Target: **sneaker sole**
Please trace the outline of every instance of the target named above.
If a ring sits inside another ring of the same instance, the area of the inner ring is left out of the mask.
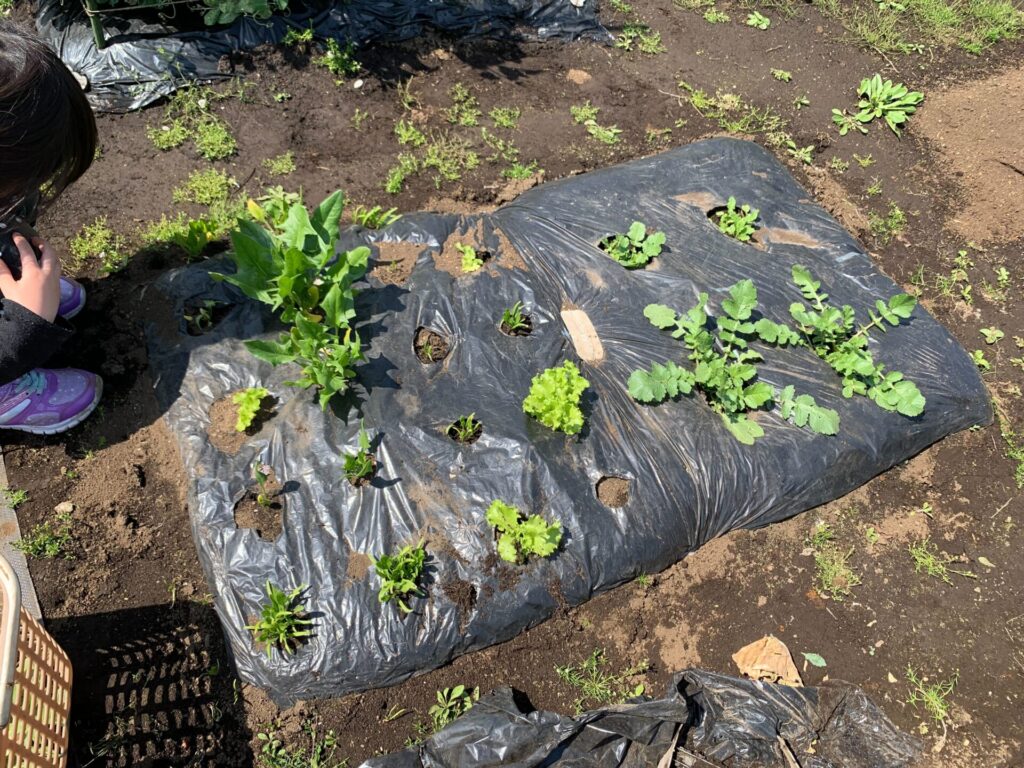
[[[44,426],[39,425],[3,426],[0,429],[24,432],[39,435],[52,435],[64,432],[77,426],[90,416],[97,406],[102,396],[103,386],[103,379],[98,379],[95,397],[88,406],[71,418],[56,424]]]

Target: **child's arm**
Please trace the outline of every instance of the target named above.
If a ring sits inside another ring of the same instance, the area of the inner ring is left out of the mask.
[[[40,253],[38,260],[30,242],[22,234],[14,233],[13,239],[21,257],[21,277],[15,280],[7,264],[0,260],[0,291],[4,295],[0,308],[0,382],[9,382],[32,369],[44,364],[72,334],[71,329],[54,324],[60,300],[60,265],[56,253],[40,239],[32,241]]]

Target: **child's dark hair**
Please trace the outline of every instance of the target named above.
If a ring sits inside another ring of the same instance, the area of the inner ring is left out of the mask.
[[[98,141],[95,119],[84,93],[75,78],[51,48],[33,35],[9,22],[0,20],[0,222],[10,216],[42,190],[44,201],[52,200],[88,169],[94,157]]]

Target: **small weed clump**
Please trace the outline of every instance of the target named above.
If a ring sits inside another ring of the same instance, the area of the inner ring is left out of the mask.
[[[771,74],[773,78],[779,81],[787,83],[791,82],[792,78],[791,72],[785,70],[773,68]]]
[[[73,539],[71,532],[73,520],[68,513],[58,513],[53,522],[45,521],[35,526],[21,539],[12,543],[13,547],[27,556],[42,559],[51,559],[59,557],[66,559],[73,559],[70,549]]]
[[[574,363],[567,360],[562,366],[549,368],[533,378],[529,393],[523,403],[523,411],[551,429],[559,430],[571,435],[579,433],[583,427],[584,417],[580,404],[583,392],[589,387],[589,382],[582,376]]]
[[[268,601],[262,606],[259,620],[245,628],[253,632],[255,641],[264,645],[269,659],[274,648],[286,656],[294,653],[302,640],[313,634],[309,628],[313,622],[306,614],[305,608],[300,599],[301,594],[308,588],[304,585],[297,587],[287,594],[267,580],[265,588]]]
[[[906,677],[912,689],[906,702],[916,708],[920,706],[935,722],[942,726],[948,725],[950,721],[950,704],[949,699],[958,681],[958,674],[954,674],[952,678],[944,682],[928,683],[927,677],[921,678],[909,664],[906,671]]]
[[[595,121],[600,111],[600,108],[592,105],[589,100],[585,104],[572,106],[570,108],[570,113],[575,124],[585,124],[589,121]]]
[[[191,139],[200,155],[209,160],[221,160],[237,152],[237,144],[226,122],[212,112],[213,103],[228,97],[208,87],[193,84],[179,90],[172,96],[164,113],[163,121],[159,125],[146,127],[147,136],[158,150],[167,151],[179,146]]]
[[[11,510],[15,510],[22,504],[29,500],[29,493],[23,489],[3,488],[0,492],[4,502]]]
[[[616,674],[605,672],[608,662],[602,649],[595,649],[589,657],[577,666],[568,665],[555,668],[556,673],[561,680],[578,689],[580,695],[575,702],[577,713],[581,713],[588,706],[612,705],[622,703],[629,698],[642,695],[645,689],[643,684],[633,685],[630,680],[646,672],[651,667],[645,660]]]
[[[895,203],[891,202],[888,213],[885,217],[873,212],[869,213],[868,220],[871,233],[885,243],[891,241],[893,237],[898,236],[905,228],[907,221],[906,214]]]
[[[623,25],[622,30],[616,39],[615,46],[628,52],[634,50],[634,45],[639,52],[648,55],[656,55],[667,50],[661,40],[661,33],[652,29],[646,24],[636,21],[631,21]]]
[[[521,115],[521,109],[517,107],[510,108],[494,107],[488,114],[496,127],[508,129],[516,129]]]
[[[382,604],[394,600],[401,611],[406,614],[411,613],[412,610],[406,601],[408,595],[423,597],[424,593],[418,584],[423,572],[426,556],[425,547],[406,545],[395,555],[384,554],[377,558],[371,558],[376,572],[381,581],[378,597]]]
[[[190,137],[191,133],[183,120],[179,119],[174,119],[159,126],[148,126],[146,130],[147,136],[158,150],[165,151],[172,149],[181,145]]]
[[[309,744],[308,749],[304,746],[286,746],[273,729],[257,733],[257,739],[262,745],[260,753],[261,764],[266,768],[346,768],[348,760],[339,760],[335,758],[337,738],[333,730],[327,730],[321,738],[313,724],[307,722],[303,726],[303,731],[306,735]]]
[[[746,21],[746,25],[763,31],[768,29],[771,23],[770,19],[759,12],[755,11],[748,14]]]
[[[116,233],[108,226],[106,216],[100,216],[93,223],[84,226],[70,241],[69,248],[76,267],[80,268],[91,258],[99,259],[102,271],[110,273],[118,271],[128,263],[129,255],[126,251],[127,245],[124,238]]]
[[[429,708],[428,713],[431,717],[433,732],[436,733],[467,712],[471,709],[475,701],[479,699],[479,687],[469,691],[462,684],[436,692],[436,703]]]
[[[347,77],[357,75],[361,69],[361,65],[355,57],[356,48],[355,44],[350,42],[343,48],[335,38],[326,40],[324,53],[313,59],[314,64],[325,68],[332,74],[339,78],[338,82]]]
[[[396,165],[389,169],[384,186],[384,190],[390,194],[399,194],[404,188],[405,182],[408,177],[417,173],[422,166],[415,156],[407,153],[403,153],[398,156]]]
[[[229,198],[231,190],[237,187],[237,182],[224,171],[211,168],[210,169],[194,171],[189,176],[185,184],[172,190],[172,198],[175,203],[193,203],[209,207],[225,205]]]
[[[412,122],[401,119],[395,124],[394,131],[396,136],[400,144],[415,147],[419,147],[426,143],[427,139],[423,132],[418,129]]]
[[[862,583],[861,577],[849,566],[849,559],[855,549],[842,550],[834,542],[834,532],[826,523],[818,523],[807,539],[807,546],[813,549],[816,571],[816,586],[819,594],[839,602],[852,595],[852,589]]]
[[[502,171],[503,178],[511,180],[519,180],[526,179],[540,172],[536,162],[532,162],[528,164],[523,164],[519,162],[513,162]]]
[[[210,117],[200,122],[194,129],[193,140],[197,150],[202,157],[211,161],[224,159],[234,154],[237,150],[237,143],[226,123],[216,117]]]
[[[262,164],[269,174],[273,176],[281,176],[293,173],[296,169],[296,165],[293,151],[289,150],[284,153],[275,157],[265,159]]]

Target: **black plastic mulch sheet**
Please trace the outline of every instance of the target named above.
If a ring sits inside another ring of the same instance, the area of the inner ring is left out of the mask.
[[[364,762],[360,768],[493,768],[575,767],[598,768],[793,768],[905,768],[921,753],[917,740],[899,731],[859,688],[838,683],[818,688],[792,688],[691,669],[676,676],[661,700],[636,699],[623,705],[587,712],[575,718],[523,708],[509,688],[501,688],[482,698],[469,712],[420,745]]]
[[[293,0],[294,12],[261,20],[243,16],[230,25],[192,30],[176,29],[173,17],[161,22],[156,11],[101,14],[109,45],[98,51],[80,0],[40,0],[35,16],[40,35],[49,42],[72,70],[87,78],[89,99],[96,109],[121,112],[141,108],[190,81],[225,77],[218,69],[219,60],[230,53],[281,42],[289,29],[305,30],[312,25],[316,37],[351,42],[361,46],[374,42],[398,42],[432,29],[467,37],[508,37],[611,40],[611,36],[597,21],[597,0],[583,0],[579,7],[568,0],[356,0],[329,5],[322,2],[299,10],[297,0]]]
[[[278,333],[272,317],[208,275],[209,264],[171,271],[156,285],[179,313],[185,304],[210,299],[236,303],[212,333],[202,336],[150,334],[150,355],[159,395],[185,464],[195,539],[240,675],[282,700],[339,694],[392,684],[473,651],[511,638],[566,605],[576,605],[643,572],[656,573],[730,529],[761,527],[837,498],[952,432],[991,420],[985,389],[969,356],[925,310],[870,343],[879,360],[915,381],[928,402],[923,415],[912,419],[882,410],[866,398],[843,399],[839,378],[806,348],[766,350],[759,377],[777,388],[792,384],[842,416],[839,436],[818,436],[766,412],[758,416],[767,434],[751,447],[738,443],[699,394],[656,406],[638,405],[626,392],[630,372],[655,361],[684,360],[685,347],[644,319],[644,305],[658,301],[685,311],[707,290],[715,312],[727,286],[746,277],[755,280],[764,316],[786,323],[789,305],[800,297],[789,275],[794,262],[809,267],[836,303],[850,303],[863,318],[875,300],[900,289],[877,271],[860,245],[799,186],[782,166],[755,143],[715,138],[638,161],[537,187],[494,213],[476,215],[410,214],[382,231],[346,230],[344,247],[398,241],[423,245],[411,277],[399,286],[368,278],[356,303],[367,355],[350,398],[322,414],[311,393],[283,386],[297,370],[260,363],[243,347],[243,340]],[[315,635],[294,657],[267,656],[244,627],[258,613],[267,579],[282,587],[307,584],[306,605],[316,616]],[[484,510],[496,499],[561,522],[565,537],[557,555],[516,568],[499,561]],[[590,385],[583,400],[587,426],[577,438],[551,431],[521,411],[534,374],[573,359]],[[280,399],[275,416],[233,456],[220,451],[207,438],[210,405],[240,388],[262,384]],[[364,558],[422,541],[430,553],[425,599],[414,599],[412,616],[377,602],[378,580]],[[232,508],[252,483],[250,467],[257,458],[271,465],[286,489],[282,536],[271,542],[235,525]],[[634,219],[667,233],[667,249],[645,269],[628,272],[594,246],[608,232],[625,231]],[[762,247],[740,243],[720,234],[705,213],[731,195],[760,209]],[[355,451],[360,417],[375,441],[379,470],[371,488],[355,489],[342,478],[341,453]],[[434,258],[448,238],[491,251],[492,259],[478,273],[457,276],[436,268]],[[587,313],[604,347],[602,361],[580,360],[561,317],[571,307]],[[418,328],[433,328],[452,348],[443,362],[422,364],[412,346]],[[535,329],[528,337],[508,337],[497,329],[501,310],[522,299]],[[465,447],[445,435],[450,422],[473,411],[485,427],[479,441]],[[628,502],[615,509],[598,500],[594,487],[606,475],[628,481]]]

